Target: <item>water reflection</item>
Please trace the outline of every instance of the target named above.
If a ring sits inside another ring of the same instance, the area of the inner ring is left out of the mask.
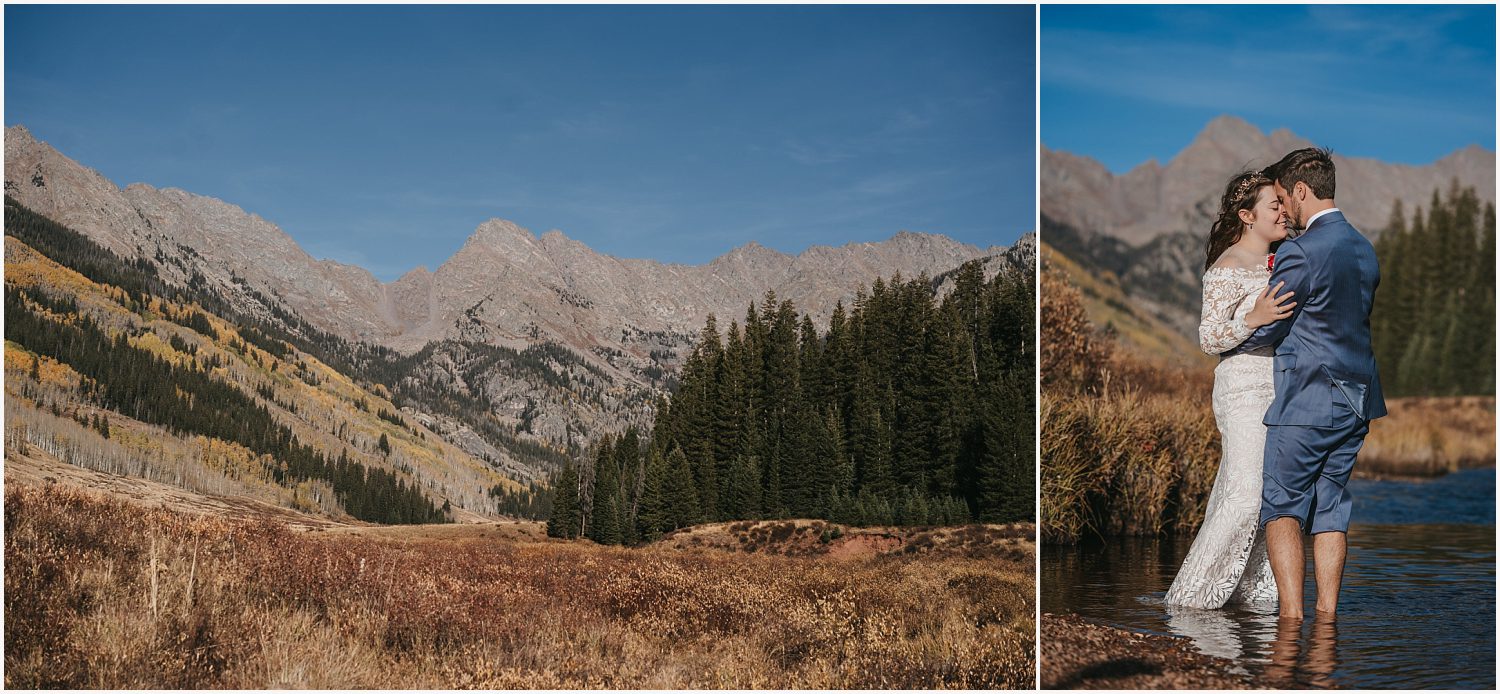
[[[1359,507],[1349,537],[1349,556],[1337,620],[1319,615],[1311,608],[1315,593],[1309,564],[1305,621],[1281,623],[1273,605],[1234,606],[1217,611],[1163,605],[1162,598],[1191,544],[1191,539],[1120,539],[1066,547],[1044,546],[1042,554],[1042,610],[1055,613],[1072,613],[1125,628],[1187,638],[1200,652],[1229,659],[1267,685],[1284,688],[1493,688],[1495,684],[1495,584],[1494,475],[1493,469],[1461,473],[1441,481],[1421,484],[1364,482],[1369,488],[1355,490],[1356,499],[1403,499],[1387,507],[1400,519],[1421,518],[1429,524],[1398,524],[1382,518],[1382,506]],[[1484,524],[1434,524],[1430,521],[1447,517],[1490,521]]]
[[[1269,662],[1261,672],[1264,681],[1271,686],[1282,688],[1332,688],[1338,686],[1333,676],[1339,665],[1338,626],[1335,616],[1320,613],[1310,620],[1277,620],[1275,639],[1271,645]],[[1308,626],[1305,635],[1303,626]]]
[[[1207,610],[1174,605],[1165,606],[1167,627],[1172,634],[1188,638],[1201,653],[1241,662],[1246,659],[1248,654],[1264,653],[1269,638],[1267,634],[1275,628],[1277,618],[1274,603],[1268,606],[1268,611],[1237,614],[1234,619],[1225,610]]]

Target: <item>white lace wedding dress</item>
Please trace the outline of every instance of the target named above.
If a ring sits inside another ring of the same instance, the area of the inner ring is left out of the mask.
[[[1257,524],[1261,501],[1263,454],[1266,432],[1262,420],[1274,394],[1272,362],[1274,350],[1270,347],[1222,358],[1216,369],[1212,398],[1216,422],[1221,435],[1222,456],[1202,525],[1181,568],[1166,595],[1166,604],[1216,610],[1229,602],[1256,603],[1276,600],[1276,589],[1267,558],[1264,537]],[[1205,352],[1219,354],[1239,345],[1253,332],[1243,320],[1254,304],[1256,295],[1267,286],[1270,271],[1257,268],[1212,268],[1205,272],[1200,343]]]

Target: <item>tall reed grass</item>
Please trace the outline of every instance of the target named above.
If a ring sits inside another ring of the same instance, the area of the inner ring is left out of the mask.
[[[1153,535],[1172,530],[1196,528],[1200,523],[1220,451],[1210,403],[1212,375],[1196,368],[1173,366],[1136,356],[1090,324],[1080,294],[1059,271],[1043,272],[1041,439],[1041,535],[1044,541],[1073,542],[1085,535]]]
[[[1042,539],[1072,543],[1084,535],[1154,535],[1169,531],[1196,528],[1201,522],[1219,457],[1219,442],[1211,411],[1206,403],[1124,387],[1096,397],[1077,397],[1044,392],[1041,400],[1042,438]]]

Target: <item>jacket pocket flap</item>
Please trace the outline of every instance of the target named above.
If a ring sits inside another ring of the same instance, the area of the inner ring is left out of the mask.
[[[1274,371],[1296,371],[1297,357],[1295,354],[1276,354],[1273,358]]]
[[[1323,364],[1320,368],[1329,379],[1332,385],[1342,396],[1350,408],[1362,419],[1367,419],[1366,407],[1369,385],[1361,380],[1340,373],[1336,373]]]

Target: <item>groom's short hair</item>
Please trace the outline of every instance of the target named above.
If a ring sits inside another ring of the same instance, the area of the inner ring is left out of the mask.
[[[1323,200],[1333,199],[1335,194],[1335,169],[1330,150],[1309,147],[1291,152],[1278,162],[1267,169],[1267,176],[1278,182],[1285,190],[1290,192],[1298,181],[1304,183],[1316,198]]]

